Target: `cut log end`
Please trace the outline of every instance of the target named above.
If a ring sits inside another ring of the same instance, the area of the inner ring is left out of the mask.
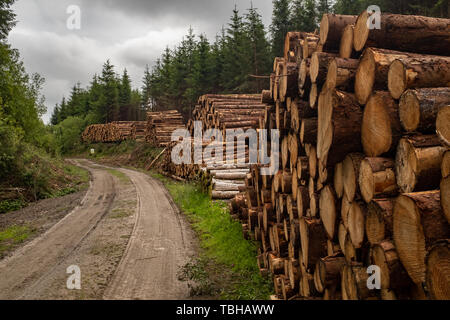
[[[342,36],[341,40],[339,53],[341,58],[350,58],[352,54],[353,50],[353,45],[354,29],[354,25],[347,25],[344,30]]]
[[[367,26],[367,22],[369,18],[369,13],[366,11],[362,12],[357,19],[354,29],[354,36],[353,43],[355,51],[360,51],[364,48],[368,38],[370,30]]]
[[[399,115],[401,123],[404,129],[409,132],[415,131],[418,127],[420,123],[420,103],[414,90],[409,90],[404,94],[403,94],[400,100],[399,107]]]
[[[437,134],[443,145],[447,146],[445,147],[450,147],[450,105],[444,107],[439,110],[436,120],[436,130]]]
[[[366,50],[361,60],[356,73],[355,82],[355,94],[358,101],[361,105],[365,105],[367,102],[372,92],[374,86],[375,80],[375,73],[376,65],[372,50]]]
[[[450,276],[449,278],[450,271],[450,240],[447,239],[439,242],[430,249],[427,258],[427,267],[426,282],[428,290],[432,299],[439,300],[450,300]]]
[[[391,63],[388,74],[388,87],[391,94],[394,99],[399,99],[407,87],[406,69],[403,63],[399,60],[395,60],[395,61]]]

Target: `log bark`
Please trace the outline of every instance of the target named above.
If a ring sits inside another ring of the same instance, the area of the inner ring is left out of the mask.
[[[401,139],[398,146],[396,160],[396,174],[397,182],[401,192],[409,193],[407,192],[430,190],[438,188],[441,178],[441,165],[446,148],[441,146],[438,138],[434,135],[417,135]]]
[[[302,145],[309,144],[314,144],[317,140],[318,119],[316,118],[304,118],[306,119],[302,119],[301,123],[300,134],[300,142],[301,140]]]
[[[367,46],[390,49],[408,52],[412,52],[441,55],[447,55],[450,50],[450,40],[449,36],[450,30],[450,19],[444,19],[420,16],[389,14],[381,14],[380,29],[375,29],[369,30],[367,23],[369,16],[368,12],[364,10],[359,16],[355,24],[354,35],[354,50],[360,51]]]
[[[435,242],[441,239],[446,239],[450,238],[450,227],[442,211],[440,204],[440,193],[438,190],[415,193],[403,194],[397,198],[394,209],[393,228],[393,235],[398,254],[404,266],[414,283],[419,284],[424,283],[426,270],[425,259],[427,250]]]
[[[298,91],[297,85],[299,68],[297,64],[293,62],[286,62],[280,66],[282,69],[280,72],[281,76],[279,88],[279,93],[281,101],[285,101],[287,97],[292,97],[296,95]]]
[[[443,178],[442,182],[441,182],[440,187],[441,197],[440,195],[442,209],[449,224],[450,224],[450,177],[445,177],[447,178]]]
[[[406,131],[411,132],[416,131],[424,133],[434,133],[436,129],[436,121],[437,115],[440,109],[450,104],[450,88],[423,88],[419,89],[415,89],[407,90],[401,97],[399,105],[399,115],[402,126]]]
[[[386,239],[391,239],[393,232],[393,210],[395,202],[395,198],[388,198],[384,199],[376,199],[371,202],[368,205],[366,217],[366,223],[365,227],[368,240],[371,245],[377,244]]]
[[[362,122],[361,137],[362,144],[365,152],[369,157],[377,157],[384,154],[394,153],[398,142],[402,135],[401,125],[398,113],[398,105],[388,92],[384,91],[376,91],[369,99],[365,108]]]
[[[444,155],[441,167],[441,173],[443,178],[447,178],[450,174],[450,151],[446,151]]]
[[[394,99],[399,99],[406,90],[412,88],[448,87],[450,83],[450,57],[430,56],[426,56],[422,58],[417,58],[401,59],[393,61],[389,68],[388,79],[388,87],[391,94]]]
[[[374,198],[378,198],[394,196],[398,195],[398,188],[395,173],[395,162],[393,159],[385,158],[366,158],[361,163],[359,175],[359,185],[362,196],[366,203],[370,203]]]

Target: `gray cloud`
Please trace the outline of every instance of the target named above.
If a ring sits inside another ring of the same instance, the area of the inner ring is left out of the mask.
[[[47,123],[55,104],[70,93],[71,88],[78,80],[84,86],[88,85],[94,73],[99,73],[104,62],[109,58],[116,67],[116,72],[121,73],[125,67],[129,72],[135,88],[140,87],[144,69],[146,64],[153,65],[167,45],[172,49],[187,32],[188,28],[192,25],[196,34],[205,33],[212,41],[222,26],[228,24],[235,3],[242,14],[250,7],[250,0],[134,0],[123,1],[119,0],[18,0],[14,6],[18,22],[16,28],[11,32],[9,40],[14,47],[19,49],[28,72],[37,72],[47,79],[44,91],[48,111],[44,118]],[[81,10],[81,30],[67,30],[66,21],[69,16],[66,12],[68,5],[78,5]],[[253,6],[259,9],[266,26],[271,22],[272,0],[253,0]]]

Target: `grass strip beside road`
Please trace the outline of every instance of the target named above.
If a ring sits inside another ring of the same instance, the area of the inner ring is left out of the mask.
[[[203,249],[199,261],[215,260],[216,266],[200,264],[206,268],[212,274],[210,278],[215,285],[219,287],[220,298],[225,299],[259,300],[268,299],[272,291],[271,281],[262,277],[256,264],[257,248],[255,243],[247,240],[243,237],[241,224],[231,218],[225,202],[212,202],[209,196],[201,191],[200,187],[193,183],[184,183],[173,181],[159,174],[152,173],[152,176],[162,181],[179,207],[187,216],[198,235]]]

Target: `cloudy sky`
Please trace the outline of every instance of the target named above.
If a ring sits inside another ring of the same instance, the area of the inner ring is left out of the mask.
[[[84,87],[88,85],[94,73],[100,73],[102,65],[108,58],[116,67],[116,72],[121,73],[126,67],[132,78],[134,87],[140,87],[144,69],[146,64],[152,65],[167,45],[172,49],[187,32],[191,25],[197,34],[204,33],[212,40],[223,26],[227,24],[235,4],[242,14],[250,7],[250,0],[86,0],[18,0],[13,8],[17,16],[18,23],[11,33],[9,39],[11,44],[20,51],[28,72],[36,72],[42,75],[46,80],[44,91],[48,112],[44,117],[44,121],[48,121],[55,104],[60,102],[63,96],[68,96],[71,88],[79,80]],[[67,21],[71,15],[66,12],[71,5],[77,5],[81,11],[81,29],[71,30],[67,28]],[[254,7],[258,8],[267,27],[270,23],[272,10],[272,0],[253,0]]]

